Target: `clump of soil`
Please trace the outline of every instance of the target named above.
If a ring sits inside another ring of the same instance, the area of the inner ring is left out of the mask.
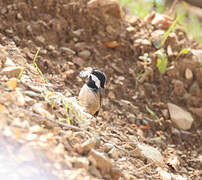
[[[149,18],[141,19],[125,15],[117,1],[85,0],[38,0],[30,1],[20,0],[15,2],[9,1],[1,1],[0,20],[0,43],[4,46],[12,44],[19,48],[21,55],[25,57],[24,66],[29,68],[37,49],[41,47],[37,61],[38,65],[48,82],[53,85],[50,89],[64,94],[68,89],[72,95],[78,95],[83,82],[78,75],[83,68],[90,66],[104,71],[107,77],[107,88],[102,110],[94,128],[97,134],[121,148],[119,156],[109,156],[121,170],[127,179],[133,178],[156,179],[159,175],[154,165],[136,157],[130,156],[122,150],[133,151],[134,147],[130,145],[133,138],[138,137],[139,141],[157,147],[168,160],[173,154],[180,159],[180,168],[174,168],[169,165],[165,167],[166,171],[176,173],[188,178],[190,173],[196,180],[199,176],[202,162],[199,158],[201,153],[202,131],[201,115],[202,111],[202,68],[198,59],[191,51],[185,54],[180,54],[182,49],[200,49],[199,45],[188,37],[182,29],[177,29],[169,35],[163,47],[168,60],[167,71],[162,75],[157,67],[157,51],[165,30],[153,25]],[[191,112],[195,120],[190,131],[178,130],[170,119],[167,106],[169,101]],[[64,151],[70,158],[82,156],[71,147],[88,138],[74,139],[68,135],[65,140],[60,136],[67,132],[61,130],[61,134],[57,131],[56,136],[66,149]],[[110,177],[96,171],[84,168],[85,175],[90,173],[99,178],[103,177],[108,178],[116,177],[111,169]],[[41,78],[30,70],[29,76],[39,82]],[[102,151],[107,142],[103,142],[97,150]],[[58,112],[65,116],[64,108],[59,108]],[[37,102],[46,101],[38,97]],[[70,145],[65,144],[70,137]],[[20,64],[15,57],[15,64]],[[119,161],[127,157],[127,161]],[[79,169],[67,166],[73,170]],[[12,51],[7,54],[12,56]],[[32,103],[27,106],[32,107]],[[52,129],[54,125],[49,125]]]

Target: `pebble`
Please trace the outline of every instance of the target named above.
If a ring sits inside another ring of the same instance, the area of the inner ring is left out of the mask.
[[[8,76],[6,77],[13,78],[11,77],[16,77],[17,78],[22,70],[24,69],[24,67],[18,66],[11,66],[13,67],[8,67],[4,68],[1,72],[3,74]]]
[[[136,154],[137,155],[141,157],[146,158],[150,161],[154,163],[156,165],[162,167],[164,166],[164,159],[160,152],[155,148],[154,148],[151,146],[143,144],[139,144],[139,142],[136,146],[135,152]]]
[[[200,64],[202,64],[202,50],[198,49],[200,50],[193,49],[191,50],[192,54],[193,54],[197,57]]]
[[[112,158],[116,160],[119,158],[119,154],[118,150],[114,147],[108,152],[108,155]]]
[[[82,32],[85,31],[83,29],[79,29],[75,31],[73,31],[73,34],[77,36],[78,37],[80,37]]]
[[[185,92],[184,83],[182,81],[178,80],[173,80],[172,83],[174,86],[174,90],[173,90],[175,95],[179,96],[183,96]]]
[[[190,113],[184,110],[180,107],[174,104],[170,103],[166,104],[168,105],[168,109],[170,114],[171,119],[178,127],[179,128],[183,130],[187,130],[190,129],[194,120]]]
[[[76,52],[69,48],[65,47],[61,47],[60,50],[63,52],[67,53],[69,55],[75,55],[76,53]]]
[[[197,69],[196,72],[196,78],[199,85],[200,83],[200,87],[202,87],[202,67],[201,67]]]
[[[185,78],[188,80],[192,80],[193,78],[193,73],[192,72],[188,67],[185,71]]]
[[[86,60],[91,56],[91,52],[88,50],[84,50],[78,53],[78,55],[79,57],[85,60]]]
[[[81,51],[85,49],[86,45],[87,44],[83,42],[79,42],[75,44],[75,49],[79,51]]]
[[[81,154],[87,154],[90,150],[94,148],[96,144],[96,141],[94,139],[90,139],[86,141],[79,147],[78,152]]]
[[[36,39],[37,40],[42,43],[44,44],[45,42],[45,38],[42,36],[37,36]]]
[[[79,158],[75,157],[74,157],[72,161],[73,161],[73,166],[77,168],[85,168],[87,171],[89,168],[89,160],[85,157],[77,157]]]
[[[14,62],[12,61],[13,60],[8,57],[6,57],[6,62],[5,60],[4,66],[7,67],[16,66]]]
[[[33,110],[34,112],[39,114],[44,117],[49,119],[53,119],[54,117],[54,115],[50,114],[47,110],[43,108],[43,104],[41,103],[37,103],[33,105]]]
[[[171,173],[169,173],[164,170],[160,168],[157,168],[157,170],[159,174],[160,175],[162,180],[172,180],[172,176],[169,174]]]
[[[191,107],[189,108],[191,112],[201,118],[202,118],[202,107],[199,108]]]
[[[114,147],[113,144],[107,143],[105,143],[103,147],[105,153],[106,152],[107,153],[108,152]]]
[[[93,165],[97,168],[101,170],[100,171],[104,174],[105,173],[109,173],[111,169],[113,166],[111,160],[105,156],[101,153],[96,151],[97,150],[91,149],[90,153],[89,154],[88,158]]]

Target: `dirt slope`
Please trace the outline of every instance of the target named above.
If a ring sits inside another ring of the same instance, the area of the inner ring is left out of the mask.
[[[163,154],[165,164],[164,170],[169,173],[173,173],[173,178],[177,179],[177,175],[189,179],[200,179],[202,166],[201,154],[202,130],[202,68],[196,56],[192,53],[180,54],[180,50],[189,48],[196,50],[202,49],[196,42],[190,39],[182,29],[177,29],[169,35],[163,47],[168,58],[168,65],[166,73],[162,76],[156,65],[158,45],[165,31],[157,25],[152,25],[151,17],[143,20],[138,18],[125,16],[119,5],[116,1],[82,0],[26,0],[13,1],[1,0],[0,5],[0,35],[1,53],[0,66],[2,71],[6,66],[7,56],[13,61],[15,66],[19,65],[25,68],[21,80],[13,91],[7,88],[6,84],[12,76],[5,75],[1,77],[1,93],[5,98],[0,99],[0,104],[4,107],[9,118],[1,117],[6,122],[1,126],[4,130],[8,127],[12,129],[11,137],[18,141],[23,137],[27,137],[32,126],[45,124],[44,130],[36,130],[37,137],[30,141],[37,141],[36,147],[45,148],[45,152],[50,151],[48,157],[51,163],[55,161],[61,165],[56,165],[56,174],[59,179],[67,178],[74,179],[94,179],[98,178],[117,179],[122,175],[121,179],[162,179],[158,164],[152,163],[146,158],[135,154],[136,140],[156,148]],[[95,124],[90,125],[94,132],[93,137],[80,130],[65,128],[47,120],[54,119],[66,118],[65,107],[53,105],[49,98],[48,91],[60,93],[65,96],[77,96],[84,81],[78,76],[82,69],[89,66],[104,71],[107,77],[106,97],[103,103],[103,107]],[[173,103],[192,113],[194,120],[191,129],[187,131],[181,130],[172,123],[167,106],[169,102]],[[94,137],[100,140],[98,145],[92,145],[97,152],[105,152],[112,162],[114,167],[117,171],[112,168],[108,171],[92,163],[96,155],[91,152],[86,154],[78,150],[82,143]],[[44,85],[41,77],[33,67],[32,63],[35,54],[39,46],[41,49],[37,58],[37,63],[48,83]],[[16,136],[16,128],[21,129],[21,122],[28,122],[29,126],[20,131]],[[176,156],[179,161],[177,166],[169,164],[169,160]],[[47,109],[45,115],[33,105],[41,103],[41,109]],[[9,97],[16,95],[25,100],[19,104],[18,100]],[[190,70],[192,77],[188,79],[184,73]],[[28,94],[27,90],[37,92],[37,96]],[[79,164],[81,157],[85,159],[85,163]],[[12,119],[21,119],[16,125]],[[40,137],[46,137],[43,142]],[[25,138],[26,144],[29,139]],[[48,106],[47,102],[53,106]],[[41,145],[41,140],[45,145]],[[55,151],[59,152],[56,156]],[[114,152],[110,153],[112,148]]]

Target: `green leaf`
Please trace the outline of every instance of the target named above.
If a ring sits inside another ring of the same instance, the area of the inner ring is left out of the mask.
[[[168,61],[167,56],[164,50],[165,49],[160,49],[154,53],[158,55],[157,64],[157,66],[161,74],[164,74],[165,73]]]
[[[167,62],[167,59],[157,59],[157,66],[161,74],[164,74],[166,70],[168,60]]]
[[[180,53],[181,54],[187,54],[189,51],[189,49],[185,48],[181,50]]]
[[[163,38],[161,42],[161,48],[163,46],[166,40],[171,32],[174,31],[175,28],[178,22],[179,22],[184,18],[184,14],[180,14],[182,15],[178,15],[176,19],[165,33],[164,32]]]
[[[146,109],[151,116],[155,119],[159,119],[155,112],[153,111],[146,105]]]

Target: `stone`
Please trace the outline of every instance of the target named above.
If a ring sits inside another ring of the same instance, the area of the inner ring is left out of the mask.
[[[172,178],[170,174],[171,173],[169,173],[166,171],[160,168],[157,168],[157,170],[159,174],[160,175],[162,180],[172,180]]]
[[[82,33],[84,30],[83,29],[79,29],[74,31],[73,30],[73,34],[77,36],[78,37],[80,37]]]
[[[193,78],[193,73],[192,72],[188,67],[185,71],[185,78],[188,80],[192,80]]]
[[[147,160],[151,162],[152,162],[156,165],[162,167],[164,167],[164,159],[160,152],[155,148],[154,148],[151,146],[143,144],[138,144],[140,143],[136,144],[136,148],[135,151],[136,155],[140,156],[141,157],[149,159]]]
[[[198,83],[201,88],[202,88],[202,67],[201,67],[197,69],[196,70],[196,78]]]
[[[63,52],[68,54],[69,55],[75,55],[76,53],[76,52],[69,48],[65,47],[61,47],[60,50]]]
[[[108,152],[109,157],[110,157],[116,160],[119,158],[119,154],[118,150],[114,147]]]
[[[85,60],[86,60],[91,56],[91,52],[88,50],[84,50],[78,53],[78,55],[79,57]]]
[[[24,69],[24,67],[18,66],[11,66],[13,67],[8,67],[4,68],[1,72],[3,74],[8,76],[6,77],[13,78],[11,77],[16,77],[17,78],[22,70]]]
[[[97,150],[91,149],[90,153],[89,154],[88,158],[93,165],[97,168],[100,169],[100,170],[103,174],[108,173],[109,173],[113,166],[113,165],[110,159],[105,156],[101,153],[96,151]]]
[[[174,86],[174,90],[173,90],[175,95],[179,96],[183,96],[185,92],[184,83],[182,81],[178,80],[173,80],[172,83]]]
[[[198,49],[200,50],[193,49],[191,50],[192,54],[196,56],[200,64],[202,64],[202,50]]]
[[[171,119],[177,126],[179,128],[183,130],[187,130],[190,129],[194,120],[190,113],[186,111],[180,107],[174,104],[170,103],[166,104],[168,105],[168,109],[170,114]]]
[[[81,154],[85,154],[89,152],[89,151],[95,147],[96,143],[97,142],[93,139],[90,139],[86,141],[79,147],[78,152]]]
[[[113,144],[109,143],[105,143],[103,146],[104,152],[106,152],[106,153],[110,151],[114,146]]]
[[[202,118],[202,107],[199,108],[191,107],[189,108],[191,112],[201,118]]]
[[[74,157],[72,161],[73,161],[73,166],[77,168],[85,168],[87,171],[89,168],[89,160],[85,157],[77,157],[79,158],[75,157]]]
[[[54,117],[55,116],[51,114],[45,109],[44,108],[42,103],[37,103],[33,105],[33,110],[34,112],[39,114],[44,117],[49,119],[53,119]]]
[[[6,62],[5,60],[4,66],[7,67],[16,66],[14,62],[12,61],[13,60],[8,57],[6,57]]]

